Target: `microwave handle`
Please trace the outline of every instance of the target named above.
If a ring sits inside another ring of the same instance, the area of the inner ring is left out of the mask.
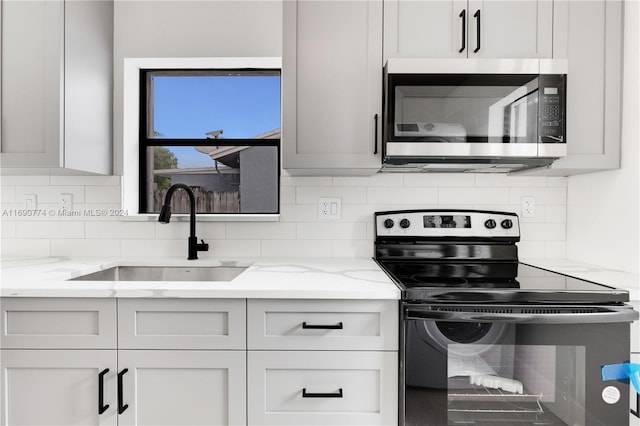
[[[638,319],[638,312],[634,311],[630,306],[626,306],[609,307],[597,313],[533,313],[529,314],[517,313],[463,312],[465,311],[444,311],[434,310],[427,308],[409,308],[406,312],[405,318],[409,320],[425,320],[458,322],[515,323],[558,324],[614,323],[623,322],[632,322]]]
[[[459,48],[459,53],[462,53],[466,48],[466,9],[463,9],[458,16],[462,18],[462,45],[460,49]]]
[[[477,30],[477,44],[474,53],[476,53],[480,50],[481,46],[481,20],[480,9],[478,9],[473,16],[477,19],[476,32]]]
[[[374,155],[378,154],[378,116],[377,112],[374,116],[374,128],[375,126],[374,135],[374,151],[373,153]]]

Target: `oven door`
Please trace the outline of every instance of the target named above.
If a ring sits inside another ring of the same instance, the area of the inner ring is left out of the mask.
[[[601,370],[603,365],[628,361],[630,322],[637,319],[638,313],[627,306],[601,307],[532,306],[528,307],[503,305],[490,306],[415,304],[403,305],[403,318],[400,405],[400,425],[627,425],[629,413],[629,384],[622,382],[602,382]]]

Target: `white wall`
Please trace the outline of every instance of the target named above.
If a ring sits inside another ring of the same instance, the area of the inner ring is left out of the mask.
[[[473,208],[511,211],[520,214],[521,196],[536,196],[538,214],[533,218],[521,219],[522,235],[519,251],[521,258],[561,258],[565,256],[567,178],[526,177],[509,177],[504,175],[460,174],[379,174],[372,177],[282,177],[280,222],[198,222],[196,235],[210,243],[210,250],[199,257],[266,257],[283,256],[306,257],[370,257],[373,253],[373,212],[381,210],[420,208]],[[109,215],[109,209],[120,209],[120,177],[76,176],[3,176],[1,183],[2,214],[22,208],[25,194],[37,194],[38,208],[44,211],[56,210],[59,193],[73,194],[73,216],[2,217],[1,242],[2,256],[187,256],[188,222],[174,222],[165,226],[153,221],[132,221]],[[318,221],[318,197],[340,197],[343,204],[341,221]],[[107,216],[91,216],[105,210]]]
[[[640,18],[640,1],[625,1],[623,86],[621,165],[620,170],[574,176],[568,179],[567,257],[573,259],[633,273],[640,273],[640,251],[639,247],[640,213],[639,207],[640,187],[640,152],[638,148],[640,138],[639,125],[640,118],[639,99],[640,95],[639,80],[639,70],[640,40],[639,36]]]

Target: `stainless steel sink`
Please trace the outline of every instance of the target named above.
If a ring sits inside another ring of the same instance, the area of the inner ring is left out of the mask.
[[[231,281],[241,273],[247,269],[247,267],[235,266],[195,267],[140,266],[117,266],[111,268],[74,278],[71,280],[92,281]]]

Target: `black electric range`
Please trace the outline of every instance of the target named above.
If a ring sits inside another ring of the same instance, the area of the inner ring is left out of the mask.
[[[402,300],[489,303],[595,303],[622,303],[629,300],[627,291],[550,271],[519,262],[516,242],[520,241],[520,230],[518,216],[514,213],[464,210],[408,210],[400,211],[376,212],[375,217],[376,228],[375,259],[402,291]]]

